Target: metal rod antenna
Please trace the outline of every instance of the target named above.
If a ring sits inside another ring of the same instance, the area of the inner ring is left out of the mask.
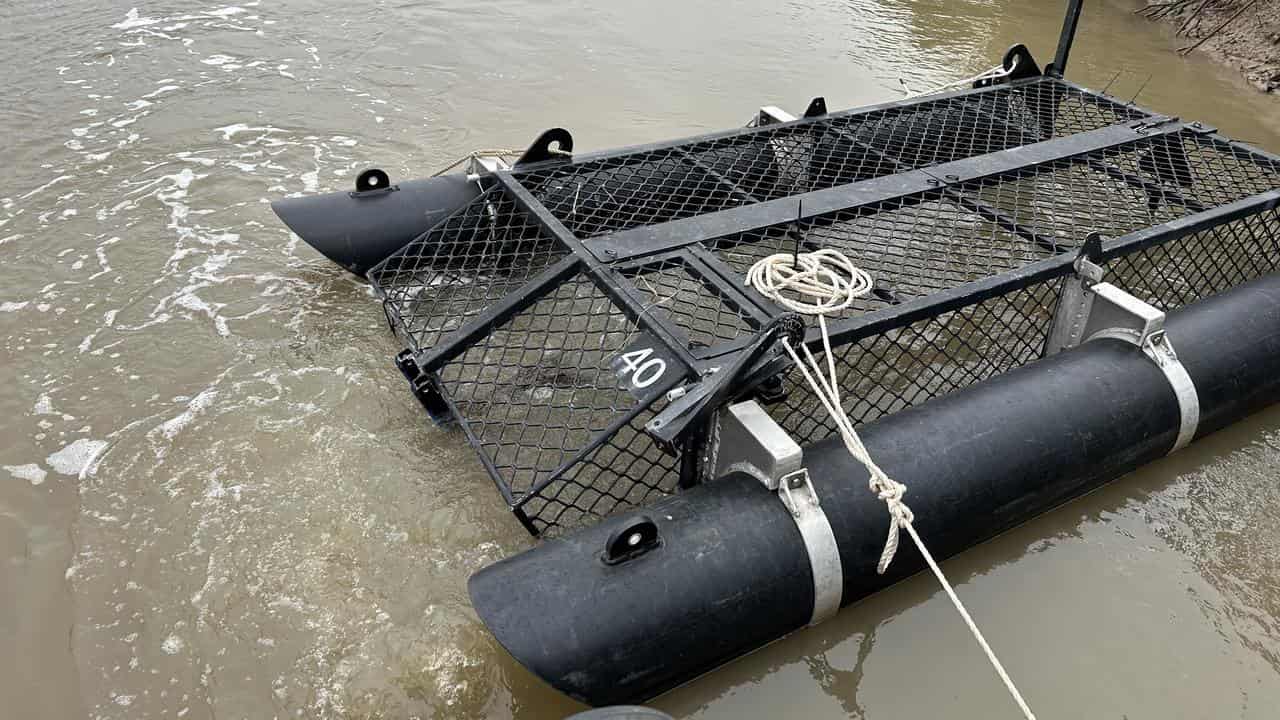
[[[802,233],[800,224],[803,216],[803,200],[798,200],[796,221],[795,222],[795,243],[793,253],[793,267],[799,270],[799,265],[798,256],[800,252]]]
[[[1055,57],[1048,73],[1061,78],[1065,72],[1071,48],[1073,44],[1084,0],[1069,0]]]

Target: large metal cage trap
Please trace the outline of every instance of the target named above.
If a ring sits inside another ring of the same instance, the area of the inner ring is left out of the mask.
[[[835,432],[801,378],[761,342],[761,333],[784,313],[745,283],[745,269],[774,252],[829,247],[842,251],[876,278],[875,291],[829,322],[847,412],[863,424],[1041,358],[1062,287],[1082,251],[1107,270],[1107,279],[1161,309],[1172,309],[1275,270],[1280,249],[1280,158],[1223,137],[1210,127],[1157,114],[1044,73],[976,88],[839,112],[815,102],[806,117],[676,141],[590,154],[554,153],[550,141],[571,144],[563,133],[552,133],[541,157],[480,176],[483,193],[369,272],[391,326],[406,348],[397,362],[432,415],[457,422],[518,518],[535,534],[559,532],[709,479],[710,417],[728,401],[753,396],[800,442],[814,442]],[[812,326],[805,342],[820,351],[821,339]]]

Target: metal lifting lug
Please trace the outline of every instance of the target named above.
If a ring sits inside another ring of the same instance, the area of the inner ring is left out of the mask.
[[[571,160],[574,143],[571,134],[565,128],[552,128],[545,131],[537,138],[517,161],[515,165],[522,165],[551,160]]]
[[[363,198],[398,191],[400,187],[391,183],[388,173],[378,168],[369,168],[360,172],[356,179],[356,190],[347,194],[353,198]]]
[[[828,112],[825,97],[821,96],[817,96],[812,99],[804,114],[804,118],[811,118],[825,116]]]

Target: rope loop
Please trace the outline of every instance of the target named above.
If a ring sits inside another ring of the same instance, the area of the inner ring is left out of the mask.
[[[1001,65],[997,65],[973,76],[956,80],[915,93],[909,93],[901,99],[911,99],[928,95],[959,87],[973,84],[981,80],[994,79],[1001,79],[1010,76],[1018,68],[1019,58],[1015,56],[1010,68],[1006,69]],[[906,82],[899,78],[899,83],[906,89]]]

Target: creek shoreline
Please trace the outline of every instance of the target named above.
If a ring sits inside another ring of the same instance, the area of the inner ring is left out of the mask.
[[[1153,21],[1173,25],[1179,51],[1201,52],[1238,71],[1250,85],[1261,92],[1280,95],[1280,3],[1273,0],[1153,0],[1134,12]]]

